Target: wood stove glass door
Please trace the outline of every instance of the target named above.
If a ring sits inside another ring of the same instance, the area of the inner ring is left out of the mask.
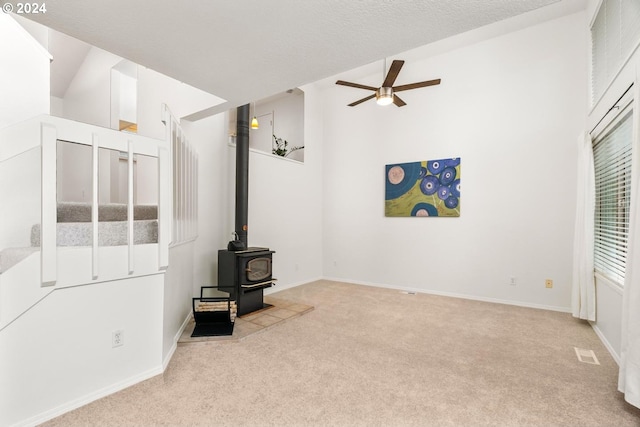
[[[248,261],[246,270],[247,276],[247,280],[253,282],[269,279],[271,275],[271,258],[255,258]]]

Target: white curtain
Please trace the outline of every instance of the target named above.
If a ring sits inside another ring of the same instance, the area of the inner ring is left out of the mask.
[[[625,394],[625,400],[629,403],[640,408],[640,81],[640,73],[636,70],[636,79],[634,85],[633,120],[632,172],[629,227],[629,236],[623,297],[621,351],[618,389]]]
[[[578,139],[578,157],[577,198],[574,236],[573,259],[572,310],[573,317],[595,321],[596,315],[594,272],[594,218],[595,196],[595,182],[592,141],[588,133],[580,135]]]

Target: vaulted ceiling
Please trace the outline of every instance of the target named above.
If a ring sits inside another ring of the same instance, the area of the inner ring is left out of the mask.
[[[76,0],[46,0],[47,13],[28,17],[47,26],[177,79],[227,100],[226,108],[258,99],[383,59],[392,55],[555,3],[560,0],[367,0],[209,0],[205,1],[123,0],[96,1]]]

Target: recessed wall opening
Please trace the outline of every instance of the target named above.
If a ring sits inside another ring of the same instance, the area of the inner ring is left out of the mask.
[[[127,60],[123,60],[111,69],[111,128],[132,133],[137,133],[137,64]]]
[[[256,151],[266,153],[304,163],[304,93],[301,89],[295,88],[273,96],[250,103],[250,116],[257,118],[259,126],[257,129],[251,128],[249,143],[250,148]],[[230,143],[235,144],[236,130],[236,108],[228,111],[229,131]]]

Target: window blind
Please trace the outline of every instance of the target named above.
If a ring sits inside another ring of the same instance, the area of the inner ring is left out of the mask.
[[[591,28],[592,54],[592,103],[596,102],[604,92],[611,81],[640,43],[640,0],[603,0]]]
[[[606,276],[620,285],[624,284],[629,222],[629,208],[631,184],[632,112],[628,112],[614,127],[601,138],[595,141],[594,148],[594,162],[596,191],[595,204],[595,219],[594,264],[596,271]]]

